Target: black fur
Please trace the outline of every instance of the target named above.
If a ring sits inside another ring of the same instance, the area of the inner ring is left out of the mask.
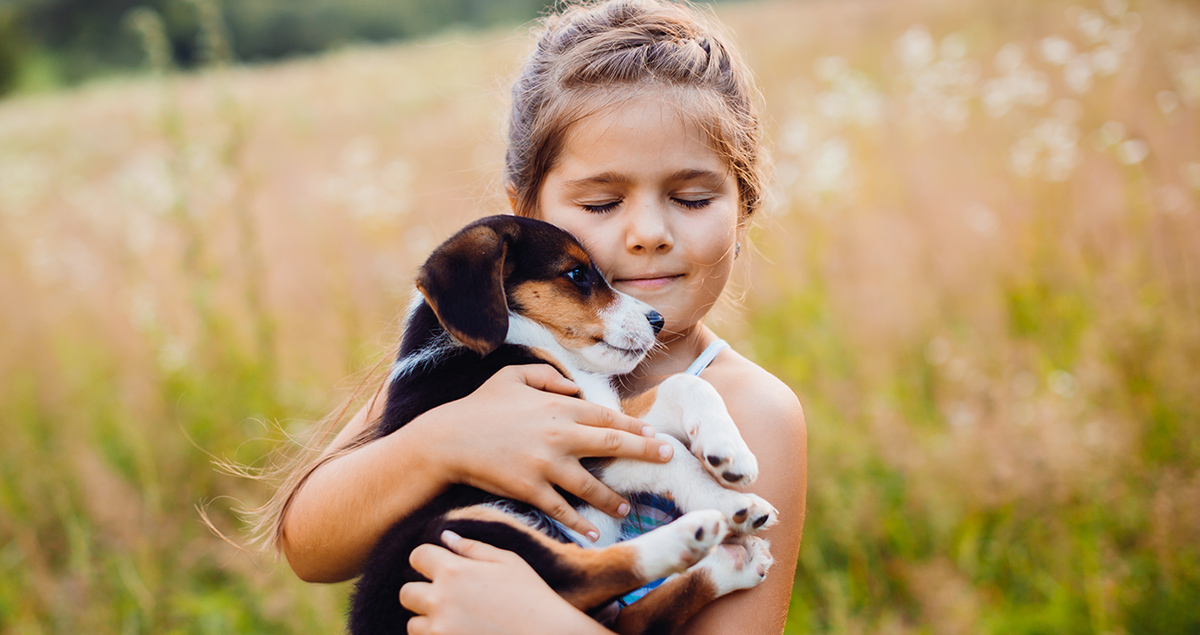
[[[545,222],[509,216],[485,218],[467,227],[436,250],[417,279],[426,299],[415,309],[406,326],[398,358],[402,360],[440,346],[449,330],[484,343],[482,352],[462,345],[449,348],[428,363],[417,364],[391,382],[385,412],[375,428],[376,438],[390,434],[424,412],[470,394],[504,366],[546,363],[522,347],[496,342],[497,329],[490,325],[502,311],[507,331],[507,312],[513,300],[503,291],[525,280],[556,278],[580,263],[545,258],[545,254],[561,254],[564,242],[578,244],[570,234]],[[574,573],[563,567],[544,547],[519,530],[503,523],[444,519],[446,512],[498,499],[480,490],[459,484],[390,528],[367,558],[350,609],[350,629],[355,635],[403,633],[412,614],[399,604],[398,593],[403,583],[424,579],[407,563],[412,550],[424,543],[440,544],[441,530],[449,528],[466,537],[476,538],[518,553],[555,589],[574,582]],[[602,277],[589,262],[576,286],[579,294],[590,294]],[[480,235],[496,242],[473,252],[454,241],[466,235],[477,241]],[[508,501],[515,511],[538,515],[537,509]],[[498,259],[502,264],[495,270],[488,259]],[[571,504],[581,504],[575,496],[567,496]]]

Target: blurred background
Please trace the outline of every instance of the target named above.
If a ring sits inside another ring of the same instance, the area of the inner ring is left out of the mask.
[[[775,178],[727,302],[711,318],[719,334],[794,387],[806,409],[810,438],[808,511],[788,633],[1198,633],[1200,621],[1200,5],[1182,0],[810,0],[718,4],[712,9],[734,34],[760,81]],[[542,2],[108,0],[0,0],[0,349],[0,633],[340,633],[348,586],[304,585],[282,562],[240,551],[203,526],[198,506],[236,542],[243,526],[235,510],[266,502],[268,485],[218,472],[214,459],[258,466],[344,400],[366,368],[392,355],[415,268],[433,246],[469,219],[506,209],[500,181],[507,88],[531,43],[530,24]]]

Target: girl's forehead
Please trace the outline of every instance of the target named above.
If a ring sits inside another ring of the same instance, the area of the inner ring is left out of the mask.
[[[655,91],[641,90],[630,94],[601,96],[563,131],[562,155],[557,163],[567,160],[572,163],[601,164],[611,163],[620,164],[659,160],[676,163],[682,161],[692,165],[690,169],[727,172],[730,162],[717,151],[705,118],[697,114],[695,104],[677,91],[659,90]]]

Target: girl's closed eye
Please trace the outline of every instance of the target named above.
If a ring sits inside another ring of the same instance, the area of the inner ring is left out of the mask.
[[[672,197],[672,200],[677,204],[687,209],[701,209],[709,206],[712,202],[712,197],[690,197],[686,198],[680,197]]]
[[[622,199],[612,199],[612,200],[596,202],[581,202],[577,204],[587,212],[600,214],[612,211],[622,202]]]

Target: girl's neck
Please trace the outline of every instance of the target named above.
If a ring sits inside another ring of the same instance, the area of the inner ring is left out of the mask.
[[[673,336],[669,339],[660,339],[659,344],[634,371],[620,378],[620,396],[624,398],[641,393],[657,385],[669,376],[684,372],[691,364],[717,337],[713,332],[700,322],[684,332]]]

